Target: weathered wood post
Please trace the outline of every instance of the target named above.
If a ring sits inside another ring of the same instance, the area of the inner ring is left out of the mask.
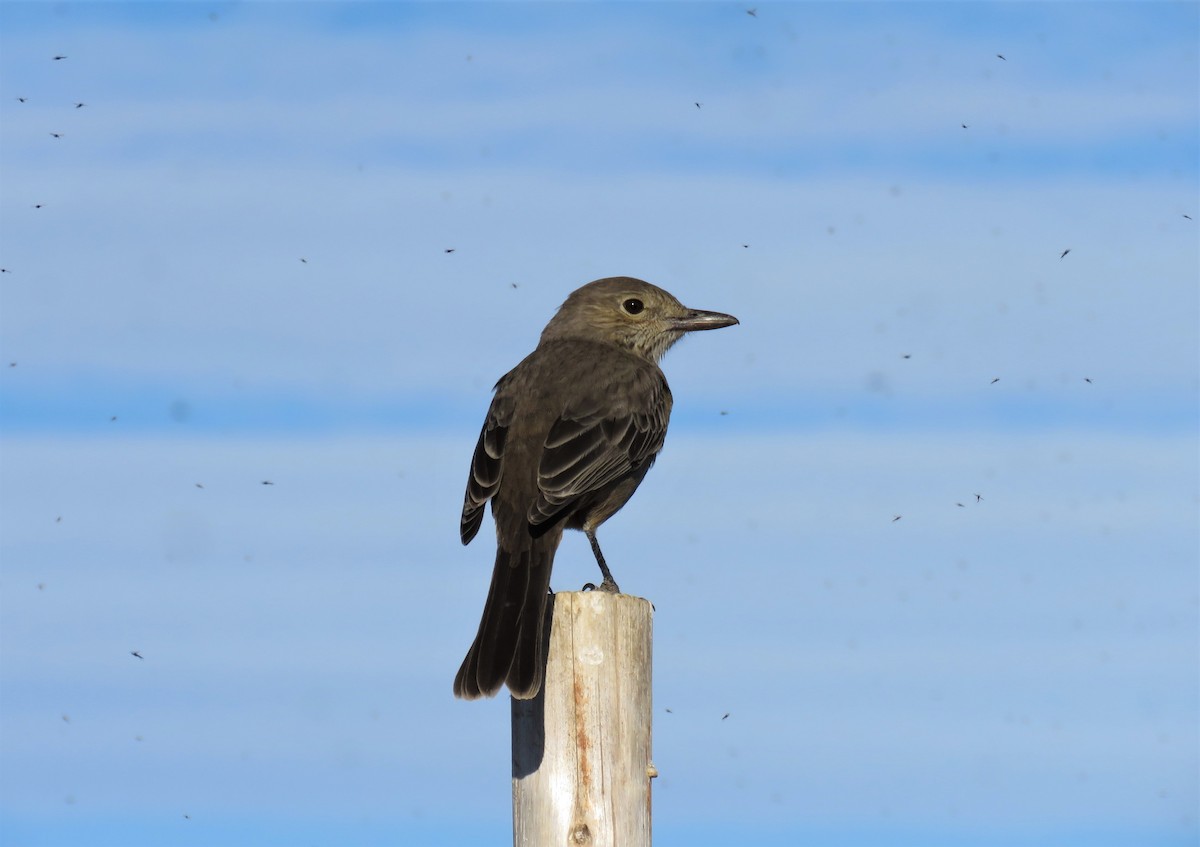
[[[555,594],[548,605],[550,631],[547,668],[541,693],[531,701],[512,700],[514,846],[523,847],[586,845],[593,847],[648,847],[651,843],[651,778],[656,775],[651,759],[652,692],[651,685],[652,606],[647,600],[627,595],[593,591]]]

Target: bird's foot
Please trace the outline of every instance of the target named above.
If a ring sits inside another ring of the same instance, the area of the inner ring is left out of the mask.
[[[617,584],[611,578],[607,578],[598,586],[590,582],[586,583],[580,590],[586,592],[593,591],[601,591],[609,593],[617,594],[621,593]]]
[[[604,558],[593,530],[585,530],[603,578],[602,582],[598,589],[607,592],[616,594],[620,593],[618,586],[613,578]],[[584,590],[597,590],[593,583],[588,583]]]

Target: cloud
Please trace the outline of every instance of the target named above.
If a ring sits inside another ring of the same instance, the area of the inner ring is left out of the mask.
[[[820,820],[857,820],[862,808],[893,804],[939,826],[942,798],[955,794],[960,826],[1160,825],[1185,813],[1191,779],[1175,755],[1196,737],[1186,697],[1195,663],[1195,479],[1188,469],[1194,438],[1100,436],[1076,431],[1055,436],[983,434],[952,439],[834,433],[746,438],[671,434],[663,456],[631,504],[602,529],[605,551],[623,586],[656,602],[656,760],[669,778],[668,798],[701,797],[719,818],[781,822],[797,804],[814,803]],[[445,815],[445,785],[466,783],[482,794],[504,780],[506,703],[453,704],[448,681],[474,630],[493,556],[485,536],[463,549],[454,533],[473,433],[432,437],[253,439],[8,438],[0,494],[5,523],[5,758],[22,777],[5,794],[59,826],[61,797],[71,791],[105,814],[160,812],[184,801],[219,814],[306,815],[315,800],[326,815],[354,815],[400,792],[429,813]],[[566,591],[595,576],[585,539],[571,532],[556,561],[555,588]],[[705,765],[696,737],[713,738],[721,766]],[[984,773],[1009,798],[999,819]],[[498,764],[461,771],[468,750]],[[402,728],[442,726],[436,744]]]
[[[523,31],[473,31],[435,15],[414,25],[367,29],[260,11],[214,25],[197,14],[192,24],[136,29],[99,25],[102,35],[67,67],[42,68],[43,45],[17,46],[6,61],[16,79],[39,94],[22,113],[43,116],[68,110],[67,79],[98,101],[79,127],[88,147],[63,145],[85,161],[296,162],[383,162],[436,168],[529,165],[570,173],[679,167],[689,170],[780,168],[861,173],[870,169],[966,167],[980,155],[1003,155],[1035,165],[1048,155],[1056,168],[1097,169],[1097,156],[1138,157],[1139,151],[1160,148],[1158,157],[1140,157],[1143,170],[1168,153],[1169,167],[1195,168],[1186,150],[1195,144],[1196,86],[1167,80],[1195,78],[1196,57],[1162,31],[1146,36],[1150,45],[1110,43],[1104,57],[1049,34],[1001,68],[994,55],[996,31],[957,33],[952,43],[933,21],[912,22],[880,16],[845,29],[813,27],[807,13],[781,7],[780,21],[752,28],[718,25],[708,14],[628,12],[605,15],[584,33],[569,23],[591,13],[527,15],[535,25]],[[36,156],[44,138],[9,127],[10,155]],[[1095,38],[1114,37],[1112,22],[1096,24]]]

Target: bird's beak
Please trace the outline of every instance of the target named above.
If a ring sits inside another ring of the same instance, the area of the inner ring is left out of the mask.
[[[738,324],[738,319],[731,315],[712,311],[689,309],[684,316],[671,319],[671,328],[683,332],[715,329]]]

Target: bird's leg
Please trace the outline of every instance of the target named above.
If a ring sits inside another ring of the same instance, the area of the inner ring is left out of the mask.
[[[620,593],[619,589],[606,563],[593,530],[584,530],[597,561],[603,577],[599,590],[615,593]]]

